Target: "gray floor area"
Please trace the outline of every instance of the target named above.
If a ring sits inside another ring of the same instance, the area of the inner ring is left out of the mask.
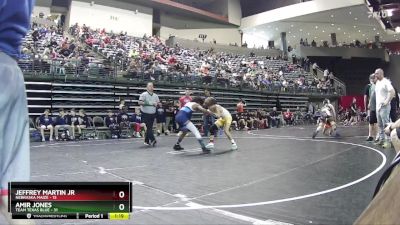
[[[310,137],[314,127],[292,127],[286,128],[233,133],[239,146],[239,151],[228,151],[230,146],[229,141],[223,137],[216,140],[216,148],[214,154],[200,155],[197,142],[193,137],[186,138],[182,144],[188,152],[173,152],[172,147],[176,140],[177,136],[159,137],[157,148],[144,147],[142,139],[107,140],[72,142],[44,143],[35,143],[31,145],[32,181],[133,181],[133,206],[148,207],[158,207],[150,209],[135,209],[130,221],[79,220],[57,221],[38,221],[37,224],[351,224],[368,204],[377,181],[382,171],[384,155],[390,161],[394,155],[394,150],[375,149],[373,145],[365,142],[366,127],[340,128],[342,138],[336,139],[320,136],[313,141]],[[0,217],[0,225],[5,220]]]

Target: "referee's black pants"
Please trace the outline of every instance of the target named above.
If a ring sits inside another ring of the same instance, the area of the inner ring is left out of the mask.
[[[146,125],[147,128],[145,140],[146,143],[150,143],[151,141],[155,140],[155,137],[153,131],[153,127],[154,121],[156,117],[156,113],[152,114],[144,113],[142,112],[141,114],[143,121]]]

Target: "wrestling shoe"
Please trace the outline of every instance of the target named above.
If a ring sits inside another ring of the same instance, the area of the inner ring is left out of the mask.
[[[365,141],[372,142],[370,141],[374,141],[373,137],[369,136]]]
[[[179,145],[181,144],[175,144],[173,148],[175,151],[180,151],[185,149]]]
[[[205,153],[209,153],[212,151],[209,149],[206,148],[208,147],[202,147],[202,152]]]
[[[316,139],[314,138],[316,137],[318,133],[315,131],[314,132],[312,136],[312,139]]]
[[[391,143],[389,141],[385,141],[383,145],[381,146],[386,149],[392,148],[391,147]]]
[[[205,148],[210,150],[214,149],[214,143],[211,142],[207,144]]]
[[[235,143],[234,142],[231,146],[231,150],[237,150],[238,148],[237,144]]]

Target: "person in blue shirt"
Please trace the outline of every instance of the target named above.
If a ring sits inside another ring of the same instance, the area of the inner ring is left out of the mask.
[[[156,112],[157,130],[157,135],[160,136],[162,131],[163,131],[165,135],[168,135],[169,133],[169,131],[167,127],[166,126],[166,103],[162,101],[161,106],[158,107]]]
[[[72,134],[71,126],[68,123],[68,115],[66,115],[64,109],[61,108],[59,111],[59,114],[56,119],[55,124],[54,131],[56,140],[60,139],[59,138],[59,130],[62,129],[68,129],[71,136]]]
[[[114,114],[112,110],[108,110],[108,113],[106,117],[105,116],[105,121],[106,125],[110,130],[113,139],[114,138],[119,138],[120,136],[119,127],[118,123],[117,118]]]
[[[1,110],[0,117],[0,123],[2,126],[2,131],[0,137],[0,167],[0,212],[7,220],[8,224],[15,224],[7,211],[8,193],[8,182],[15,181],[30,181],[30,153],[29,130],[29,121],[26,94],[23,74],[17,63],[16,59],[19,58],[22,41],[30,27],[30,22],[32,10],[34,6],[34,0],[0,0],[0,80],[0,106]],[[27,224],[32,224],[33,222],[29,221],[17,221]]]
[[[44,133],[45,130],[49,130],[50,131],[50,135],[49,140],[52,141],[53,141],[53,123],[52,119],[49,115],[50,111],[49,109],[46,109],[43,114],[39,117],[39,126],[42,138],[42,141],[45,142],[45,138]]]

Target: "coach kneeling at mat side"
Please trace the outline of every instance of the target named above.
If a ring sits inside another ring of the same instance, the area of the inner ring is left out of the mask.
[[[385,131],[386,135],[390,136],[391,141],[394,148],[397,153],[400,151],[400,119],[396,121],[396,122],[388,124],[384,131]]]
[[[154,87],[153,83],[149,82],[147,85],[147,91],[142,93],[139,98],[139,103],[143,122],[146,124],[147,129],[145,137],[145,145],[152,145],[153,147],[157,144],[153,131],[153,124],[156,117],[156,110],[160,103],[159,97],[152,91],[154,91]]]

